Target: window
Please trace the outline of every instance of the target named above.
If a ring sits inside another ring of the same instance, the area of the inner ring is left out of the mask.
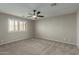
[[[22,21],[19,22],[20,28],[19,26],[20,30],[20,31],[24,31],[24,25]]]
[[[26,31],[26,22],[17,20],[9,19],[9,23],[8,21],[9,25],[9,32],[13,32],[12,31],[14,32],[21,31]]]
[[[24,32],[26,29],[26,23],[25,21],[23,27],[24,25]]]
[[[15,31],[18,31],[18,21],[15,21]]]
[[[10,33],[12,31],[14,31],[14,20],[9,19],[9,29]]]
[[[19,24],[20,31],[25,31],[26,29],[26,22],[20,21]]]

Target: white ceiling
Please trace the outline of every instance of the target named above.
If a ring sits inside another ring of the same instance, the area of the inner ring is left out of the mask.
[[[51,17],[65,14],[72,13],[76,12],[79,8],[79,3],[57,3],[57,5],[55,6],[51,6],[51,3],[0,3],[0,12],[8,13],[9,14],[19,16],[21,17],[29,15],[27,14],[29,13],[33,13],[31,12],[35,9],[41,11],[41,15],[44,15],[46,17],[44,18]]]

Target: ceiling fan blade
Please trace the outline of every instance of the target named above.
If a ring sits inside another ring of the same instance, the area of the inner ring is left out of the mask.
[[[38,10],[37,15],[40,14],[40,10],[39,12]]]
[[[36,12],[36,10],[33,10],[33,12]]]
[[[34,14],[32,15],[35,15],[36,10],[33,10]]]
[[[39,15],[36,17],[45,17],[40,15]]]

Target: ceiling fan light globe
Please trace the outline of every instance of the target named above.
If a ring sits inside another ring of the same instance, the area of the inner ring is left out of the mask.
[[[38,17],[34,15],[33,18],[34,18]]]

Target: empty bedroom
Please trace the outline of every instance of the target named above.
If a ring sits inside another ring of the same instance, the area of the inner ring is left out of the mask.
[[[0,55],[79,55],[79,3],[0,3]]]

